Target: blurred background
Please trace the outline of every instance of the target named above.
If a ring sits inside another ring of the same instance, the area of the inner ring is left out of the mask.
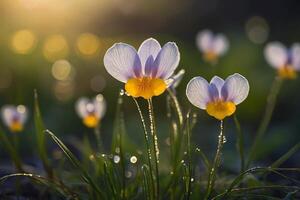
[[[84,127],[74,108],[74,104],[79,97],[84,96],[93,97],[99,93],[103,94],[107,102],[107,112],[102,122],[101,132],[105,147],[109,149],[118,94],[123,85],[108,75],[103,66],[103,56],[106,50],[116,42],[123,42],[131,44],[137,48],[142,41],[150,37],[158,39],[161,44],[170,41],[176,42],[182,55],[178,69],[186,69],[186,74],[177,89],[178,97],[186,111],[191,108],[198,113],[198,122],[193,132],[193,141],[207,153],[212,156],[217,142],[218,124],[216,120],[210,117],[203,111],[192,108],[185,95],[186,84],[192,77],[200,75],[209,79],[215,74],[224,78],[238,71],[249,80],[251,88],[248,99],[238,107],[237,115],[240,120],[246,139],[246,146],[250,145],[265,108],[266,98],[276,73],[265,61],[262,50],[268,41],[280,41],[287,45],[300,41],[300,2],[295,0],[278,0],[268,1],[250,0],[246,1],[232,0],[90,0],[1,0],[0,8],[0,105],[11,104],[25,104],[30,111],[24,132],[20,134],[22,157],[26,159],[36,155],[36,150],[32,148],[34,144],[33,101],[33,90],[38,89],[42,113],[46,126],[65,140],[81,139],[87,134],[92,135],[93,131]],[[274,115],[263,145],[261,145],[260,163],[268,163],[277,158],[300,139],[299,129],[300,109],[299,79],[286,81],[280,93]],[[230,47],[228,53],[222,57],[215,66],[205,63],[195,44],[195,34],[204,29],[224,33],[230,41]],[[133,146],[143,150],[143,136],[137,111],[131,98],[125,98],[126,129]],[[165,105],[165,95],[153,99],[158,122],[158,130],[161,149],[167,148],[168,126]],[[225,121],[227,140],[225,147],[225,164],[230,168],[238,168],[238,155],[235,148],[235,128],[232,118]],[[298,154],[288,161],[287,166],[299,166],[300,155]],[[7,156],[5,152],[1,151],[1,158]]]

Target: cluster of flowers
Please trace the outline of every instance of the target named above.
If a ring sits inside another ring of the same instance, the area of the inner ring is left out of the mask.
[[[140,97],[146,99],[150,99],[154,96],[158,96],[168,89],[174,89],[179,83],[184,73],[183,70],[174,75],[174,73],[179,64],[180,58],[180,54],[177,45],[173,42],[168,42],[162,48],[157,40],[150,38],[142,43],[138,50],[130,45],[123,43],[117,43],[108,49],[104,57],[104,66],[109,74],[119,81],[125,83],[125,90],[127,94],[135,98]],[[249,92],[249,83],[245,77],[235,72],[224,80],[218,76],[214,76],[210,82],[199,76],[192,78],[189,82],[186,88],[186,94],[189,101],[195,106],[201,109],[206,110],[208,114],[221,121],[235,112],[236,106],[245,100]],[[266,45],[264,53],[267,62],[276,69],[280,78],[285,79],[293,79],[297,77],[297,73],[300,69],[300,44],[296,43],[292,45],[289,49],[279,42],[272,42]],[[226,53],[229,47],[229,42],[225,35],[221,34],[215,34],[208,30],[204,30],[197,34],[196,43],[203,55],[203,59],[210,63],[215,64],[220,57]],[[85,125],[90,128],[96,128],[104,115],[106,110],[106,104],[103,96],[100,94],[93,99],[89,99],[85,97],[80,98],[76,104],[76,110]],[[7,105],[2,108],[2,118],[6,126],[13,132],[18,132],[22,131],[28,115],[26,107],[22,105],[17,106]]]

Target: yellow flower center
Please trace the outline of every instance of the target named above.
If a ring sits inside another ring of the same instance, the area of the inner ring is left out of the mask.
[[[83,119],[83,122],[86,126],[90,128],[94,128],[98,125],[99,121],[99,120],[95,115],[91,114],[87,116]]]
[[[297,78],[297,74],[295,70],[292,66],[288,65],[281,67],[278,69],[278,74],[281,78],[286,79],[293,79]]]
[[[216,101],[208,103],[206,109],[207,113],[212,116],[219,120],[223,120],[226,117],[231,115],[235,112],[236,108],[235,104],[234,103],[229,101],[227,102],[222,101],[220,100],[221,101]]]
[[[203,54],[203,58],[206,62],[215,63],[217,61],[218,57],[218,55],[212,51],[209,51]]]
[[[144,77],[142,78],[135,78],[129,79],[125,85],[125,89],[127,93],[136,98],[137,97],[142,97],[145,99],[149,99],[154,96],[157,96],[161,94],[166,90],[167,86],[164,80],[157,78]]]
[[[23,129],[23,125],[18,121],[14,121],[10,124],[9,129],[13,132],[21,132]]]

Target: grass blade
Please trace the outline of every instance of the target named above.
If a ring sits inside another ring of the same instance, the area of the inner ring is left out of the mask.
[[[86,182],[94,191],[100,195],[104,196],[100,190],[97,185],[88,173],[80,163],[80,162],[74,155],[65,145],[62,141],[55,136],[51,131],[47,130],[44,131],[49,134],[54,141],[60,148],[66,156],[68,159],[73,165],[79,171],[82,178],[84,182]]]
[[[0,130],[0,139],[2,142],[4,146],[10,155],[12,160],[13,160],[14,163],[17,170],[21,172],[25,172],[24,171],[22,167],[21,160],[18,153],[14,147],[11,143],[2,129],[1,127]]]
[[[8,179],[16,177],[26,177],[34,180],[35,181],[55,190],[68,199],[78,199],[77,196],[77,194],[75,193],[69,188],[59,182],[53,181],[52,179],[48,179],[39,175],[32,174],[26,173],[14,173],[16,174],[12,174],[6,175],[0,178],[0,185],[2,184]]]
[[[275,168],[278,167],[287,160],[295,153],[299,150],[300,146],[300,142],[298,143],[294,146],[287,152],[278,159],[272,164],[270,166],[271,168]]]
[[[37,142],[38,152],[43,164],[45,170],[49,178],[53,178],[54,174],[49,162],[47,155],[45,138],[44,129],[45,131],[45,126],[43,122],[40,110],[39,104],[37,91],[35,89],[34,92],[34,119],[36,136]]]

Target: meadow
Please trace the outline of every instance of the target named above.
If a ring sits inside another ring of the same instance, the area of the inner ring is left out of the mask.
[[[227,199],[280,199],[291,200],[300,198],[299,137],[299,96],[300,42],[297,29],[280,32],[281,28],[272,21],[273,12],[265,17],[256,15],[246,18],[244,27],[231,18],[223,18],[224,22],[231,22],[232,27],[212,20],[211,25],[196,18],[196,13],[189,13],[197,3],[189,4],[176,2],[183,7],[179,9],[176,5],[171,12],[164,3],[107,3],[92,2],[62,3],[60,9],[48,2],[41,3],[30,0],[30,2],[21,1],[17,4],[8,1],[3,4],[3,26],[0,32],[0,98],[1,114],[0,135],[0,199],[186,199],[222,200]],[[178,22],[186,31],[174,25],[173,19],[178,19],[178,13],[194,20],[186,24],[182,17]],[[156,22],[164,23],[162,16],[167,9],[166,26],[155,26]],[[206,2],[207,9],[224,12],[221,8],[209,7],[210,3]],[[292,20],[284,27],[296,26],[298,22]],[[135,15],[140,16],[140,21],[131,19]],[[231,13],[232,18],[237,17],[240,13]],[[210,13],[203,17],[210,20]]]

